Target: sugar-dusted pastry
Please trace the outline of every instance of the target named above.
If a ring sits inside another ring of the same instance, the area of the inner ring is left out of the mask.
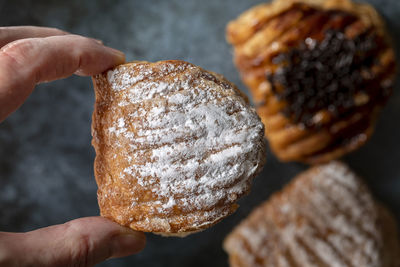
[[[358,177],[342,163],[332,162],[324,165],[318,165],[302,173],[280,192],[275,194],[266,202],[257,207],[226,239],[224,243],[225,250],[229,253],[231,267],[259,267],[264,266],[273,267],[304,267],[328,267],[332,266],[349,267],[361,266],[366,267],[395,267],[400,266],[400,248],[396,223],[390,213],[381,205],[376,203],[368,190]]]
[[[134,62],[118,66],[111,70],[93,78],[96,95],[96,100],[92,126],[93,144],[96,151],[95,174],[98,187],[98,199],[101,215],[136,230],[163,234],[181,236],[209,227],[235,211],[237,199],[249,192],[252,179],[261,169],[265,160],[264,127],[254,109],[250,107],[248,100],[235,86],[220,75],[205,70],[187,62],[170,60],[153,63],[147,62]]]
[[[373,7],[367,4],[354,3],[349,0],[276,0],[271,3],[261,4],[245,12],[227,25],[227,39],[234,47],[234,60],[246,85],[250,88],[259,113],[265,125],[265,133],[272,149],[281,161],[299,161],[309,163],[317,163],[326,162],[356,149],[365,143],[372,133],[377,115],[391,93],[395,72],[395,56],[382,20]]]

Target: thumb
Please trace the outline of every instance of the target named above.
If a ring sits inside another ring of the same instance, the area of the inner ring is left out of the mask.
[[[41,266],[45,267],[50,266],[92,266],[109,258],[120,257],[127,256],[139,252],[145,245],[145,234],[121,226],[107,219],[100,217],[88,217],[74,220],[64,224],[52,226],[25,233],[0,233],[0,266]]]

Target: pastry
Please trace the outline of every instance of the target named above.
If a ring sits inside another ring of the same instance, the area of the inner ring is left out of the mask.
[[[396,267],[400,265],[400,249],[396,223],[390,213],[381,205],[375,202],[365,185],[343,163],[332,162],[324,165],[318,165],[302,173],[280,192],[272,196],[269,200],[258,207],[225,239],[224,246],[229,255],[230,262],[232,267],[287,266],[293,267],[298,266],[364,266]]]
[[[262,4],[247,11],[227,25],[227,39],[234,47],[234,60],[244,82],[251,90],[257,110],[265,125],[265,134],[274,153],[281,161],[299,161],[307,163],[322,163],[339,157],[358,148],[365,143],[372,133],[378,112],[387,100],[391,92],[395,75],[395,56],[382,20],[373,7],[367,4],[354,3],[349,0],[276,0],[271,3]]]
[[[264,127],[254,109],[250,107],[248,100],[234,85],[221,76],[186,62],[169,60],[154,63],[144,62],[134,62],[121,65],[93,78],[96,96],[95,110],[93,115],[92,132],[93,138],[92,143],[96,151],[95,168],[95,175],[98,186],[98,199],[101,215],[136,230],[161,234],[182,236],[209,227],[235,211],[237,199],[249,192],[251,180],[262,169],[265,159]]]

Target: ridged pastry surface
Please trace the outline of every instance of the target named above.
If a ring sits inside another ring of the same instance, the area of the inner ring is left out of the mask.
[[[226,238],[224,246],[230,257],[230,262],[232,267],[288,266],[292,267],[301,266],[350,266],[354,267],[365,266],[395,267],[400,265],[400,251],[398,235],[395,221],[385,208],[375,203],[366,186],[343,163],[333,162],[328,164],[316,166],[301,174],[281,192],[274,195],[266,202],[257,208]]]
[[[245,12],[236,20],[229,23],[227,29],[227,39],[234,47],[234,59],[244,81],[251,91],[259,114],[266,126],[265,133],[275,154],[283,161],[302,161],[308,163],[317,163],[326,162],[356,149],[366,142],[372,133],[378,112],[391,94],[395,73],[395,56],[383,23],[376,11],[370,5],[354,3],[348,0],[276,0],[271,3],[259,5]]]
[[[94,78],[96,93],[96,104],[93,119],[93,144],[96,150],[95,170],[98,187],[98,200],[102,215],[137,230],[170,234],[197,231],[212,225],[235,210],[237,199],[249,191],[252,178],[260,171],[265,160],[263,134],[264,128],[258,116],[237,88],[221,76],[204,70],[187,62],[179,61],[163,61],[155,63],[141,62],[134,62],[122,65]]]

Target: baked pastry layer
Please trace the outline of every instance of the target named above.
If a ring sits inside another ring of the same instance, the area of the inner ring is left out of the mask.
[[[263,132],[264,128],[254,109],[250,107],[247,99],[236,87],[220,75],[207,71],[187,62],[170,60],[153,63],[145,62],[134,62],[118,66],[111,70],[93,78],[96,95],[96,101],[92,127],[93,145],[96,151],[95,174],[98,185],[98,199],[101,215],[136,230],[152,232],[167,235],[180,235],[205,229],[235,211],[237,199],[250,191],[251,180],[261,169],[265,161]]]
[[[250,89],[257,107],[257,111],[266,126],[265,133],[275,154],[283,161],[301,161],[309,163],[326,162],[356,149],[366,142],[372,133],[377,114],[388,98],[391,92],[395,75],[395,60],[394,53],[380,17],[371,5],[354,3],[348,0],[276,0],[271,3],[259,5],[245,12],[236,20],[229,23],[227,29],[227,39],[234,47],[235,62],[241,74],[243,80]]]
[[[232,267],[285,266],[365,266],[395,267],[400,265],[400,248],[396,223],[390,213],[381,205],[375,202],[367,188],[356,175],[343,164],[338,162],[331,163],[314,167],[297,176],[288,186],[255,209],[226,239],[224,243],[224,249],[228,252],[230,261]]]

